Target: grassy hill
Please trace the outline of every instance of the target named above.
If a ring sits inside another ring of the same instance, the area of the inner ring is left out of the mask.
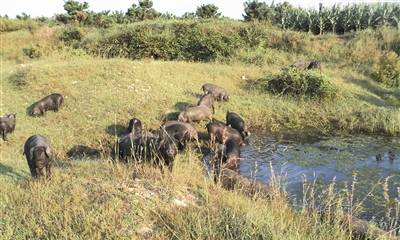
[[[57,34],[64,29],[42,27],[31,31],[23,30],[0,34],[1,40],[1,115],[11,112],[17,113],[17,127],[7,142],[1,142],[0,149],[0,227],[1,239],[141,239],[150,234],[150,239],[350,239],[351,237],[338,220],[321,223],[315,213],[293,211],[280,193],[271,200],[246,198],[239,192],[228,192],[203,176],[199,153],[189,150],[178,156],[174,170],[163,174],[148,166],[113,165],[106,155],[97,160],[70,160],[66,153],[78,144],[102,150],[113,142],[132,116],[141,119],[147,128],[156,129],[165,118],[174,118],[186,103],[195,104],[202,84],[208,82],[220,84],[231,93],[231,101],[217,104],[215,118],[223,120],[227,110],[238,112],[246,119],[251,129],[271,132],[286,131],[296,132],[311,131],[321,134],[343,134],[356,133],[400,135],[400,91],[379,85],[357,66],[326,61],[323,71],[337,89],[337,98],[326,101],[303,99],[272,95],[258,85],[259,80],[276,73],[285,65],[298,58],[312,58],[317,50],[307,55],[307,48],[300,53],[278,48],[271,50],[273,55],[255,65],[242,60],[257,50],[239,50],[227,61],[196,62],[155,60],[148,58],[135,60],[124,58],[102,58],[90,54],[92,50],[67,46],[59,42]],[[50,139],[57,156],[53,180],[49,181],[30,181],[28,167],[22,152],[23,143],[31,134],[42,134]],[[26,110],[34,101],[53,92],[63,93],[66,102],[59,113],[48,112],[44,118],[27,117]],[[332,36],[327,39],[306,37],[322,49],[325,43],[340,44],[347,40]],[[31,59],[22,50],[38,47],[42,56]],[[92,29],[84,29],[89,34],[100,34]],[[204,126],[199,123],[198,130],[205,131]]]

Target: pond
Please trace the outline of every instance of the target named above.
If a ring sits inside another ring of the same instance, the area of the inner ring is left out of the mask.
[[[336,190],[350,189],[351,184],[355,181],[354,201],[362,201],[364,208],[359,217],[369,220],[375,218],[379,223],[384,215],[385,206],[383,186],[384,179],[390,176],[388,184],[388,192],[391,199],[398,198],[398,189],[400,185],[400,138],[393,138],[362,136],[318,138],[308,137],[272,136],[268,134],[251,135],[248,145],[241,148],[241,162],[239,170],[240,174],[267,183],[271,180],[271,176],[277,176],[283,187],[288,193],[293,206],[301,206],[303,197],[303,186],[305,186],[305,179],[309,183],[313,183],[317,193],[323,189],[327,189],[328,185],[335,181]],[[369,194],[374,196],[366,196]]]

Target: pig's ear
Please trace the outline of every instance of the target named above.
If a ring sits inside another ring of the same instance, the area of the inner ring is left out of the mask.
[[[52,154],[50,147],[46,147],[45,152],[45,153],[48,158],[51,158]]]
[[[31,148],[30,148],[29,152],[30,154],[28,158],[31,160],[32,160],[33,154],[35,148],[33,147]]]

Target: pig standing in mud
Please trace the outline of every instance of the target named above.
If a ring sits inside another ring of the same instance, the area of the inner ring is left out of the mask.
[[[234,139],[228,139],[225,144],[225,149],[226,151],[224,159],[223,158],[226,167],[232,169],[237,169],[240,163],[240,145],[238,141]]]
[[[226,115],[226,125],[229,126],[230,126],[238,131],[240,131],[239,132],[243,138],[244,139],[250,136],[250,132],[246,128],[244,120],[237,114],[233,112],[229,112],[229,110]]]
[[[222,100],[227,101],[229,100],[229,95],[227,91],[223,88],[214,84],[206,83],[208,84],[204,84],[201,89],[203,90],[204,94],[206,94],[211,93],[217,100],[222,101]]]
[[[179,114],[178,119],[178,120],[182,122],[187,122],[189,123],[194,122],[198,122],[207,119],[212,120],[212,114],[211,109],[206,106],[200,105],[202,106],[189,107]]]
[[[161,160],[170,168],[172,169],[173,161],[178,151],[177,149],[177,145],[173,139],[163,135],[156,136],[149,132],[144,132],[142,129],[142,125],[140,119],[132,118],[128,127],[130,132],[119,139],[116,144],[117,153],[113,155],[118,155],[121,160],[128,162],[129,157],[135,160],[156,160],[158,164],[162,162],[159,161]]]
[[[15,129],[16,123],[16,114],[8,114],[0,118],[0,133],[4,141],[7,141],[7,135],[8,133],[12,133]]]
[[[31,110],[30,113],[31,116],[35,116],[44,115],[45,112],[51,110],[55,112],[57,112],[63,103],[64,102],[64,98],[62,95],[57,93],[54,93],[50,95],[43,98],[37,102],[33,105]]]
[[[228,139],[232,139],[238,142],[239,145],[245,145],[245,144],[242,137],[239,132],[235,129],[225,125],[225,124],[220,122],[214,121],[207,123],[206,127],[210,137],[210,141],[215,142],[216,141],[221,144],[225,144],[226,143]]]
[[[30,170],[32,177],[40,177],[44,176],[43,169],[46,168],[46,177],[50,179],[51,173],[51,163],[53,159],[52,149],[51,148],[48,139],[43,136],[39,135],[34,135],[29,137],[25,143],[24,148],[24,154],[26,157]]]
[[[179,149],[181,150],[185,148],[186,147],[186,143],[191,140],[196,140],[198,143],[198,133],[196,129],[191,125],[188,123],[177,121],[168,121],[162,126],[161,127],[161,134],[164,134],[175,139],[178,143]]]

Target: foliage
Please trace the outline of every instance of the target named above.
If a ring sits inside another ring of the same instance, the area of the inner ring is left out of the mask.
[[[299,70],[295,68],[288,69],[283,69],[279,74],[274,76],[267,80],[266,85],[266,89],[271,92],[275,94],[284,95],[289,95],[302,97],[304,96],[314,98],[323,98],[332,96],[335,90],[328,79],[323,75],[313,70]]]
[[[216,18],[221,16],[221,14],[222,13],[218,12],[218,7],[213,4],[206,4],[199,6],[196,11],[195,15],[199,18]]]
[[[246,21],[258,20],[261,21],[268,21],[284,29],[290,29],[317,33],[321,34],[325,32],[343,33],[365,29],[370,27],[375,28],[387,25],[393,26],[400,30],[400,4],[396,3],[370,4],[350,4],[343,7],[339,5],[334,5],[331,7],[324,7],[321,3],[319,10],[309,9],[303,9],[298,7],[294,7],[287,2],[275,4],[272,2],[269,6],[267,3],[256,0],[250,0],[244,3],[245,13],[243,16]]]
[[[147,24],[136,24],[121,28],[113,28],[104,35],[89,35],[83,42],[84,48],[88,51],[106,57],[113,57],[117,56],[135,59],[146,58],[151,58],[169,60],[187,60],[202,61],[225,60],[233,56],[237,48],[241,43],[238,33],[230,30],[224,30],[211,28],[204,25],[193,22],[174,22],[170,24],[159,24],[155,23]]]
[[[81,3],[77,1],[73,0],[67,0],[63,6],[65,11],[66,11],[70,21],[72,21],[80,23],[85,21],[88,17],[88,13],[87,11],[89,7],[89,4],[86,2]]]
[[[126,15],[129,19],[131,22],[142,21],[148,19],[153,19],[159,16],[160,15],[153,7],[153,2],[150,0],[139,0],[139,5],[133,4],[132,5],[127,11]]]
[[[24,54],[30,58],[38,58],[42,56],[43,54],[43,52],[41,50],[41,45],[37,44],[29,48],[24,48],[23,50]]]
[[[16,19],[21,20],[27,20],[31,18],[31,16],[23,12],[21,15],[16,15]]]
[[[37,28],[42,24],[39,22],[29,18],[24,20],[18,19],[10,19],[7,17],[0,17],[0,32],[8,32],[15,31],[23,29],[27,29],[27,30],[31,31]]]
[[[400,57],[394,52],[388,52],[386,55],[382,56],[379,63],[374,65],[373,67],[374,73],[373,75],[376,80],[377,81],[386,85],[390,87],[400,88]]]
[[[59,39],[65,44],[72,47],[77,48],[80,46],[80,43],[84,35],[83,31],[80,28],[76,27],[69,27],[65,29],[61,31],[61,32],[59,35]]]

